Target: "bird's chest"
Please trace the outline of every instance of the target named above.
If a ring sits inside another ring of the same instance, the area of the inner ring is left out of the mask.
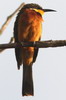
[[[38,41],[41,35],[42,27],[42,21],[38,18],[37,17],[39,16],[34,17],[36,16],[33,17],[32,15],[30,16],[26,16],[22,17],[19,19],[18,28],[18,37],[19,41]]]

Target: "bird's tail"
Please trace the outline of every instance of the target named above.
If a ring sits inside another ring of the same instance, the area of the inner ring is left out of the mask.
[[[32,64],[28,66],[23,66],[23,80],[22,91],[22,95],[25,96],[33,96],[34,94],[33,88],[33,84],[32,71]]]

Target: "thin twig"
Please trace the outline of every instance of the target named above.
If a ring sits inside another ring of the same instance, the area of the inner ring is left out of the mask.
[[[26,3],[22,3],[11,15],[7,17],[6,21],[2,26],[0,30],[0,36],[6,28],[10,22],[11,20],[14,16],[25,4]]]
[[[0,44],[0,49],[7,49],[14,48],[27,47],[33,47],[42,48],[55,47],[59,47],[66,46],[66,40],[53,40],[55,41],[50,40],[48,41],[42,41],[38,42],[40,41],[32,42],[28,42],[14,43],[4,44]]]

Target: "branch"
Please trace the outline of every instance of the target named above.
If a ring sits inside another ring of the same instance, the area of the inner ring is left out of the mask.
[[[11,37],[11,38],[8,44],[10,44],[14,42],[15,41],[14,37]],[[2,49],[0,49],[0,53],[4,51],[6,49],[4,48]]]
[[[66,46],[66,40],[53,40],[55,41],[50,40],[48,41],[42,41],[38,42],[40,41],[32,42],[28,42],[14,43],[4,44],[0,44],[0,49],[7,49],[14,48],[27,47],[33,47],[42,48],[55,47],[59,47]]]
[[[26,3],[22,3],[11,15],[7,17],[6,21],[2,26],[0,30],[0,36],[6,28],[7,26],[10,22],[14,16],[25,4]]]

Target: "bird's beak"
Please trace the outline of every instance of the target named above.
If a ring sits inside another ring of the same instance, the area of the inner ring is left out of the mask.
[[[44,12],[56,12],[56,10],[48,9],[43,9]]]

